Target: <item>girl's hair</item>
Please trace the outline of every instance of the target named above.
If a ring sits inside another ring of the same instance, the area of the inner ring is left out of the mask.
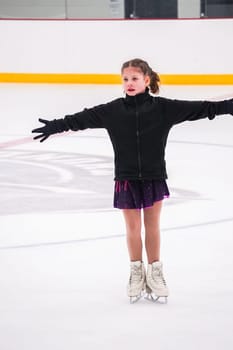
[[[124,68],[133,67],[140,69],[144,75],[148,75],[150,78],[150,82],[149,87],[151,92],[154,94],[159,92],[159,89],[160,79],[158,74],[152,70],[152,69],[148,64],[147,62],[141,59],[137,59],[137,58],[128,61],[122,64],[121,73],[123,73]]]

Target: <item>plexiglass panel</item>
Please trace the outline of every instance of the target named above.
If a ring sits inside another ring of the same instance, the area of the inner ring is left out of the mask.
[[[138,19],[142,18],[146,19],[159,18],[212,18],[233,17],[233,0],[143,0],[19,0],[0,0],[0,18],[26,18],[38,19],[42,18],[47,19],[115,19]]]

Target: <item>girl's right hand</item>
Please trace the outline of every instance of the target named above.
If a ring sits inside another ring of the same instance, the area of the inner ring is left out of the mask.
[[[51,134],[55,134],[57,131],[56,124],[56,120],[50,121],[43,119],[39,118],[39,122],[40,122],[46,125],[43,126],[32,130],[32,133],[41,133],[33,138],[34,140],[41,139],[40,142],[42,142],[46,140]]]

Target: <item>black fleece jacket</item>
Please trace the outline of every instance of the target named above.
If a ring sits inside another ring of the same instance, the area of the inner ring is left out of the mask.
[[[212,119],[217,115],[233,113],[233,100],[226,100],[218,102],[200,101],[189,101],[175,100],[159,97],[154,97],[150,95],[148,89],[143,93],[133,96],[128,96],[114,100],[108,103],[97,106],[72,115],[68,115],[63,119],[56,120],[57,132],[72,130],[76,131],[88,128],[105,128],[109,135],[113,146],[115,157],[115,180],[158,179],[167,179],[167,174],[165,160],[165,149],[169,132],[173,125],[186,121],[193,121],[204,118]]]

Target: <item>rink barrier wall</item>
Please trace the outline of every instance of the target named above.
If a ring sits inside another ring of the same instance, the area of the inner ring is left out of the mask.
[[[121,84],[121,76],[117,74],[71,74],[63,73],[65,74],[45,73],[0,73],[0,83],[34,83],[67,84]],[[233,85],[233,74],[160,74],[161,83],[164,85]]]
[[[233,34],[233,18],[231,19],[159,20],[127,20],[119,21],[109,20],[103,21],[85,20],[81,21],[63,20],[36,20],[0,20],[1,45],[0,66],[0,81],[17,82],[66,83],[99,84],[118,84],[122,63],[130,59],[138,57],[146,60],[155,71],[160,75],[163,84],[232,84],[233,66],[233,52],[231,43]]]

